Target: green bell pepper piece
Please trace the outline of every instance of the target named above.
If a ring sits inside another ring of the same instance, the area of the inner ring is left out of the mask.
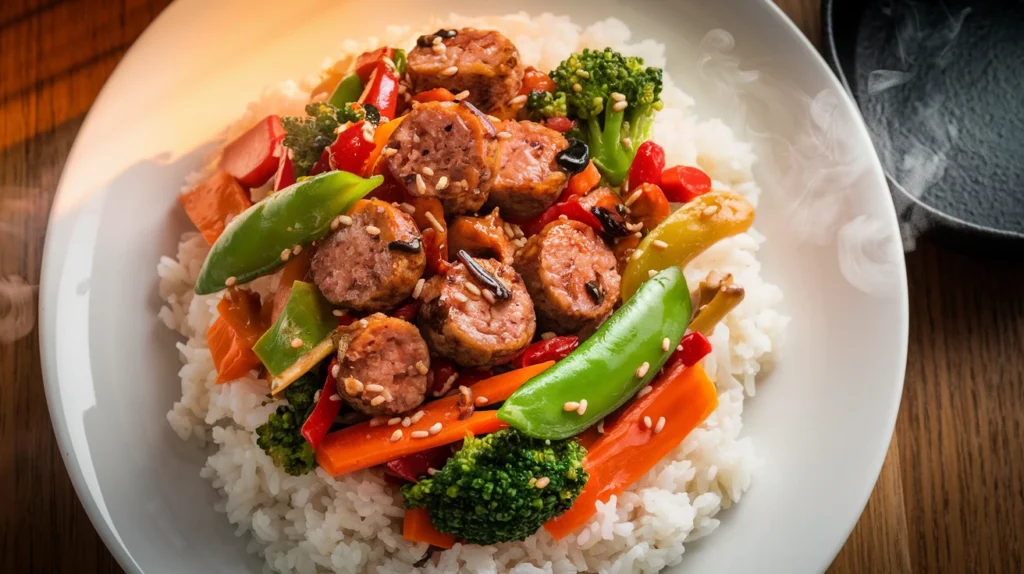
[[[284,308],[274,325],[262,335],[252,349],[273,376],[278,377],[310,352],[320,343],[331,335],[338,325],[337,318],[333,316],[331,306],[315,286],[304,281],[295,281],[292,286],[292,290]]]
[[[381,176],[365,179],[346,172],[334,171],[312,177],[273,194],[232,219],[213,246],[200,271],[194,291],[201,295],[216,293],[230,284],[241,284],[270,273],[283,264],[282,253],[299,245],[305,245],[327,234],[332,220],[350,209],[354,203],[381,184],[383,180]]]
[[[353,73],[343,78],[329,98],[327,102],[339,109],[345,105],[357,101],[363,92],[364,87],[360,79],[357,74]]]
[[[583,344],[565,358],[518,389],[498,411],[498,418],[531,437],[552,440],[564,439],[578,434],[602,419],[624,403],[655,377],[685,333],[692,311],[689,291],[682,271],[677,267],[670,267],[651,278]],[[584,414],[565,409],[566,403],[580,403],[584,398],[588,402]]]
[[[401,76],[404,74],[406,68],[407,62],[407,52],[403,49],[399,48],[395,50],[393,60],[398,75]]]

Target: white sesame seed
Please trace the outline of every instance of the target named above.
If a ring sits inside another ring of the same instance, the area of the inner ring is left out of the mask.
[[[230,277],[229,277],[225,280],[225,284],[227,287],[231,287],[235,285],[237,281],[236,277],[232,276]]]
[[[568,216],[564,214],[560,215],[559,215],[558,219],[561,221],[566,221],[568,220]]]
[[[581,399],[579,406],[576,410],[577,414],[581,416],[585,414],[588,406],[588,402],[587,399]]]
[[[476,296],[481,296],[481,290],[475,284],[466,282],[463,286],[465,290]]]
[[[643,255],[644,251],[643,249],[636,249],[631,256],[631,259],[636,260],[640,258]]]
[[[653,388],[650,386],[644,386],[637,394],[637,398],[641,398],[652,392]]]
[[[394,431],[390,438],[391,443],[392,442],[396,442],[400,440],[403,436],[403,431],[400,429]]]
[[[428,431],[430,435],[436,435],[442,430],[443,426],[441,422],[436,422],[435,424],[430,427]]]
[[[556,333],[548,331],[541,334],[541,339],[544,340],[549,340],[557,336]]]
[[[442,54],[446,52],[446,45],[442,43],[437,43],[431,46],[432,50],[437,54]]]
[[[372,225],[369,225],[365,227],[365,229],[366,233],[372,236],[376,236],[380,234],[381,232],[380,228],[377,227]]]
[[[416,431],[412,431],[410,434],[411,437],[415,439],[425,438],[429,436],[429,435],[428,431],[418,430]]]
[[[337,402],[341,400],[341,396],[337,394],[332,394],[329,398],[329,400],[333,402]]]
[[[493,304],[497,301],[492,291],[488,289],[484,289],[482,292],[483,297],[488,303]]]
[[[386,424],[387,419],[384,417],[375,417],[369,421],[369,427],[377,427]]]
[[[573,91],[577,93],[581,93],[582,91],[582,87],[579,83],[575,83],[572,87]]]
[[[683,349],[683,346],[681,342],[676,348],[676,351],[680,351],[680,353]]]
[[[290,345],[291,347],[296,349],[302,347],[303,343],[302,339],[297,337],[291,340]]]
[[[428,475],[432,476],[436,475],[439,471],[433,467],[429,467],[427,470]]]
[[[468,298],[464,294],[460,292],[456,292],[453,296],[457,301],[464,303],[468,302]]]
[[[449,180],[447,176],[441,176],[435,185],[435,190],[441,191],[447,188],[449,183]]]
[[[331,373],[332,377],[337,378],[340,372],[340,365],[336,364],[331,368]]]
[[[404,94],[406,93],[408,88],[407,87],[404,83],[400,83],[398,87],[398,93],[400,94]]]
[[[645,361],[645,362],[640,365],[636,372],[636,378],[643,378],[647,373],[650,367],[649,363]]]
[[[435,36],[432,40],[432,44],[436,45],[442,43],[443,39],[441,36]]]
[[[612,110],[616,112],[620,112],[624,110],[628,107],[628,103],[624,101],[619,101],[612,105]]]
[[[641,239],[643,234],[638,231],[633,234],[634,238]]]
[[[499,123],[503,120],[495,116],[489,114],[486,116],[490,122],[495,123]]]
[[[581,77],[584,78],[589,78],[591,74],[587,71],[582,69],[577,69],[575,72],[576,75]]]
[[[510,106],[516,106],[521,105],[527,101],[527,95],[523,94],[516,96],[509,101]]]
[[[382,394],[381,396],[383,396],[385,400],[386,401],[390,401],[394,398],[393,397],[390,391],[386,389],[385,389]]]
[[[604,419],[602,419],[597,425],[597,431],[598,433],[603,435],[604,433]]]
[[[458,378],[460,373],[456,372],[449,377],[445,383],[445,388],[451,388],[451,387]]]
[[[442,77],[450,77],[455,75],[459,71],[457,66],[451,66],[439,72]]]
[[[648,416],[644,416],[643,421],[644,426],[649,429],[653,426],[652,419]]]
[[[700,213],[704,217],[709,217],[717,213],[719,209],[719,205],[709,205]]]
[[[487,397],[483,396],[477,396],[475,400],[475,404],[478,406],[483,406],[487,405],[488,401]]]
[[[383,149],[382,154],[386,157],[391,157],[397,154],[399,149],[395,148],[387,147]]]
[[[469,90],[463,90],[454,96],[454,100],[457,101],[461,101],[469,97],[470,93]]]
[[[503,140],[511,138],[511,133],[506,131],[501,131],[496,134],[496,138]]]
[[[369,392],[380,392],[384,391],[384,387],[379,384],[365,384],[365,390]]]
[[[652,278],[656,276],[658,272],[656,270],[652,269],[650,270],[648,270],[648,274],[649,278]]]
[[[387,421],[388,426],[394,426],[399,424],[403,421],[401,417],[394,417],[390,419]]]
[[[382,395],[378,395],[370,401],[371,406],[378,406],[386,401],[386,398]]]
[[[302,250],[302,246],[301,245],[297,245],[293,247],[293,253],[294,255],[298,255]]]
[[[429,371],[429,369],[426,364],[423,363],[423,361],[418,361],[414,364],[416,369],[419,374],[424,375]]]
[[[515,233],[510,224],[505,222],[503,226],[503,230],[508,239],[515,239]]]
[[[413,299],[417,299],[421,296],[425,281],[422,277],[417,282],[414,288],[412,295]]]
[[[420,174],[416,174],[415,178],[415,182],[416,186],[418,192],[422,195],[426,193],[426,186],[425,182],[423,178]]]
[[[665,417],[659,417],[659,418],[654,428],[654,433],[660,433],[664,429],[666,422]]]
[[[424,166],[421,170],[421,173],[425,176],[430,177],[434,175],[434,173],[433,169],[428,166]]]
[[[348,394],[353,395],[357,395],[363,392],[364,386],[362,382],[356,379],[352,378],[345,378],[345,390]]]
[[[444,233],[445,229],[437,219],[432,212],[426,210],[425,216],[428,221],[433,229],[438,233]]]
[[[669,351],[671,347],[671,343],[669,338],[665,337],[662,341],[662,350],[666,352],[668,352]]]
[[[632,205],[642,194],[642,189],[637,189],[625,200],[624,204],[628,207]]]
[[[291,251],[288,249],[284,249],[279,257],[284,261],[288,261],[291,256]],[[337,228],[336,222],[332,222],[331,226],[332,230]]]
[[[551,483],[550,478],[545,476],[537,480],[534,486],[539,489],[543,489]]]
[[[411,418],[412,423],[415,424],[419,422],[426,414],[425,411],[421,410],[415,413]]]
[[[361,319],[358,323],[361,328],[367,328],[369,324],[367,320],[365,319]]]
[[[345,215],[341,215],[337,218],[340,223],[340,224],[345,226],[349,226],[353,223],[353,219],[349,216]]]
[[[610,96],[615,102],[620,102],[625,100],[625,95],[617,92],[613,92]]]
[[[402,202],[404,203],[399,204],[399,208],[404,212],[410,215],[415,214],[416,208],[412,205],[406,202]]]
[[[580,407],[580,403],[575,401],[569,401],[563,404],[563,410],[567,412],[576,411]]]
[[[652,246],[660,250],[664,250],[668,247],[668,243],[662,240],[655,240],[652,242]]]
[[[643,221],[633,223],[626,223],[625,226],[629,232],[630,231],[639,232],[643,227]]]

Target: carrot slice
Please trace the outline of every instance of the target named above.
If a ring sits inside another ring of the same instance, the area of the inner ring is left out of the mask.
[[[229,288],[227,294],[222,298],[217,307],[219,316],[226,321],[238,337],[248,348],[252,348],[268,327],[262,316],[260,299],[259,295],[246,289]]]
[[[438,531],[433,525],[430,519],[428,510],[423,508],[406,509],[403,521],[403,538],[413,542],[422,542],[445,549],[451,549],[457,541],[454,536]]]
[[[218,375],[215,382],[219,384],[237,379],[245,375],[251,370],[262,365],[259,359],[223,317],[218,317],[207,331],[207,341]]]
[[[424,404],[419,410],[425,413],[419,421],[407,427],[381,425],[371,426],[371,421],[354,425],[327,435],[316,450],[317,462],[329,474],[336,476],[375,466],[413,453],[462,440],[468,434],[488,434],[508,426],[497,418],[496,411],[480,411],[463,420],[459,420],[458,395]],[[528,380],[550,367],[554,362],[550,361],[501,374],[472,385],[477,407],[487,406],[503,401]],[[441,431],[421,438],[413,438],[411,433],[428,432],[440,421]]]
[[[223,171],[218,172],[191,190],[179,196],[179,201],[188,216],[207,242],[212,245],[223,231],[228,221],[253,205],[248,194],[235,178]]]
[[[585,169],[581,172],[574,175],[569,179],[566,189],[559,201],[565,201],[571,196],[585,194],[598,185],[600,181],[601,176],[593,161],[590,161]]]
[[[714,411],[718,404],[716,387],[699,365],[687,368],[681,364],[677,364],[653,382],[651,392],[631,403],[606,425],[604,434],[593,443],[584,460],[584,468],[590,474],[590,478],[574,504],[568,511],[546,523],[544,527],[554,538],[560,539],[586,524],[596,512],[596,501],[607,502],[612,495],[618,494],[639,479],[676,446]],[[656,433],[659,421],[663,418],[662,428]],[[651,428],[644,422],[647,416],[651,422]]]
[[[455,100],[454,94],[445,88],[440,88],[440,87],[416,94],[413,98],[414,101],[422,103],[431,102],[450,102]]]
[[[368,177],[377,172],[377,164],[385,147],[391,136],[406,116],[401,116],[378,126],[374,134],[374,141],[375,147],[371,152],[367,160],[365,170],[364,176]]]

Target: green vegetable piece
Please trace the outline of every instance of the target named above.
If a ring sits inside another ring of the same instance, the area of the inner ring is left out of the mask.
[[[407,63],[407,52],[403,49],[400,48],[395,50],[393,60],[398,76],[402,76],[405,71]]]
[[[328,233],[332,219],[349,210],[355,202],[380,185],[384,179],[380,176],[365,179],[346,172],[335,171],[321,174],[277,192],[249,208],[231,221],[212,247],[204,263],[195,286],[195,293],[202,295],[218,292],[230,284],[241,284],[270,273],[283,264],[282,253],[301,245],[306,245]]]
[[[481,438],[468,437],[462,448],[452,456],[441,470],[433,476],[401,488],[406,506],[428,508],[434,528],[471,543],[486,545],[523,539],[533,534],[546,522],[570,508],[589,478],[582,465],[586,450],[574,440],[552,441],[532,439],[513,429],[505,429]]]
[[[273,460],[274,464],[291,475],[298,476],[305,474],[317,467],[314,450],[301,435],[301,427],[305,420],[313,410],[315,393],[322,387],[322,376],[312,371],[297,380],[283,392],[289,404],[280,406],[275,413],[270,414],[266,423],[256,428],[257,445]]]
[[[330,335],[337,326],[337,318],[333,316],[331,307],[315,285],[297,280],[292,286],[291,294],[283,310],[274,325],[259,338],[253,350],[274,377],[280,375]]]
[[[360,79],[357,74],[353,73],[343,78],[328,100],[328,102],[335,107],[340,109],[344,107],[348,104],[357,101],[361,95],[364,87]]]
[[[565,358],[518,389],[498,411],[498,418],[531,437],[546,439],[564,439],[578,434],[614,411],[654,378],[683,336],[691,315],[691,301],[685,277],[679,267],[670,267],[650,279],[582,345]],[[566,403],[579,403],[585,399],[588,403],[583,415],[572,409],[566,411]]]

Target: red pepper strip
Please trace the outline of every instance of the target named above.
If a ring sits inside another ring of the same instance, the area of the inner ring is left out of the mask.
[[[534,343],[527,347],[514,361],[514,366],[520,368],[551,360],[556,361],[561,360],[579,346],[579,338],[573,334],[566,336],[560,336]]]
[[[394,58],[395,49],[391,47],[383,47],[371,51],[365,52],[356,58],[355,72],[359,77],[363,84],[367,84],[370,77],[377,64],[385,57],[392,59]]]
[[[379,110],[381,117],[389,120],[395,118],[397,109],[399,78],[394,69],[381,60],[376,65],[363,92],[358,101],[361,104],[369,104],[374,106]]]
[[[599,232],[603,232],[603,226],[598,218],[580,204],[577,197],[570,198],[570,200],[554,204],[538,216],[532,219],[519,223],[525,235],[530,236],[537,234],[550,223],[558,219],[561,215],[565,215],[568,219],[579,221],[586,224]]]
[[[310,170],[309,175],[312,176],[327,172],[331,170],[330,159],[330,152],[325,147],[320,157]]]
[[[296,178],[294,165],[287,148],[281,146],[281,156],[279,160],[277,171],[275,175],[274,191],[278,191],[296,183]]]
[[[545,120],[544,123],[547,128],[563,133],[570,131],[576,126],[576,122],[565,117],[553,117]]]
[[[457,373],[457,369],[449,362],[440,358],[434,358],[432,361],[433,379],[431,384],[430,393],[432,397],[441,397],[450,389],[446,388],[448,380]]]
[[[666,370],[671,369],[677,362],[687,367],[695,365],[712,351],[712,346],[706,337],[701,332],[690,332],[683,337],[679,345],[666,363]]]
[[[436,88],[416,94],[412,99],[415,101],[421,103],[434,102],[448,102],[455,101],[455,97],[453,93],[445,88]]]
[[[376,145],[364,137],[364,131],[365,121],[359,121],[340,133],[335,141],[324,150],[328,153],[331,168],[359,175],[363,174],[363,168]]]
[[[584,468],[591,477],[571,508],[561,515],[547,522],[544,527],[555,539],[560,539],[582,527],[594,516],[597,501],[607,502],[612,495],[617,495],[644,475],[714,411],[718,404],[717,392],[714,384],[699,366],[687,368],[679,363],[655,379],[648,394],[636,399],[623,410],[621,416],[611,424],[606,421],[603,434],[591,446],[584,461]],[[653,423],[649,428],[643,421],[648,416]],[[663,417],[659,433],[654,431]]]
[[[251,188],[260,186],[267,182],[274,174],[278,164],[279,147],[285,136],[285,131],[278,116],[271,114],[231,142],[225,147],[219,164],[220,168],[235,177],[243,186]]]
[[[674,166],[663,171],[661,177],[661,187],[669,201],[683,203],[688,202],[710,191],[712,186],[710,177],[704,172],[698,168],[685,166]]]
[[[421,303],[417,300],[413,300],[398,307],[389,314],[393,317],[398,318],[408,322],[413,322],[418,312]]]
[[[337,364],[337,359],[333,358],[330,363],[326,380],[318,401],[313,410],[301,428],[301,434],[315,450],[326,435],[338,414],[343,403],[339,400],[330,400],[337,392],[336,379],[333,374],[334,368]]]
[[[430,468],[441,469],[452,454],[453,450],[451,445],[443,445],[387,462],[386,466],[392,473],[405,479],[409,482],[417,483],[420,476],[427,475]]]
[[[665,153],[663,148],[655,142],[648,140],[640,145],[629,169],[628,175],[629,189],[631,190],[644,183],[657,184],[661,183],[661,176],[665,166]]]

